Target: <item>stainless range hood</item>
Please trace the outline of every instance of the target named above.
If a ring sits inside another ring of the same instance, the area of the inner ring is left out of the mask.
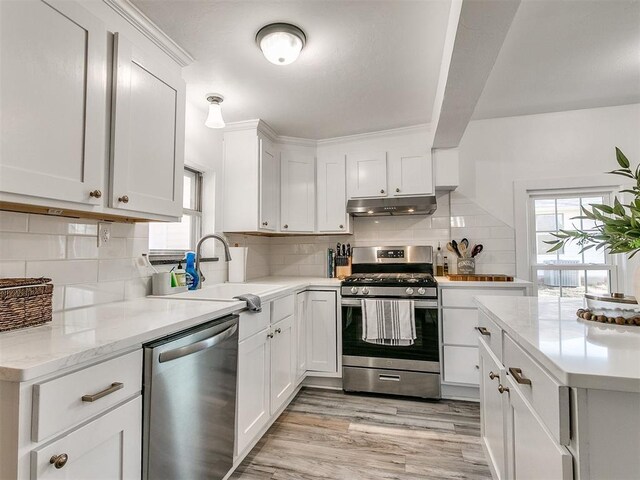
[[[378,216],[401,215],[429,215],[435,212],[437,207],[436,196],[417,196],[415,197],[377,198],[367,199],[353,199],[348,201],[347,206],[347,213],[353,216]]]

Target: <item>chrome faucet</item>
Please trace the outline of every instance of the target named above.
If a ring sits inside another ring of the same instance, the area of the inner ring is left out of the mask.
[[[200,279],[197,288],[198,289],[202,288],[202,283],[204,282],[205,278],[200,268],[201,248],[204,241],[211,238],[219,240],[223,244],[225,255],[225,261],[231,261],[231,256],[228,244],[224,237],[218,234],[209,234],[204,236],[197,242],[196,249],[196,262],[195,267]]]

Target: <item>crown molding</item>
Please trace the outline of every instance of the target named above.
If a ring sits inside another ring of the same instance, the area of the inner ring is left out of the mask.
[[[194,62],[194,58],[165,33],[149,18],[128,0],[102,0],[109,6],[158,47],[183,68]]]
[[[318,142],[317,140],[298,137],[282,136],[277,136],[277,143],[296,146],[315,147],[317,146]]]
[[[260,119],[252,119],[250,120],[227,123],[224,129],[225,132],[248,130],[255,130],[259,133],[265,136],[270,140],[274,142],[279,142],[279,136],[266,122]]]
[[[422,133],[429,134],[430,130],[430,124],[426,123],[424,124],[419,124],[411,126],[397,128],[385,130],[351,135],[317,140],[317,145],[325,145],[356,141],[389,136],[393,136],[417,133]]]

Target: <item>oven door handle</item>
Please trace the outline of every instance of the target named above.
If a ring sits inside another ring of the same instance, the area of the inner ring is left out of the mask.
[[[437,308],[437,300],[414,300],[414,305],[416,309],[433,309]],[[363,299],[345,298],[343,297],[341,301],[341,305],[347,307],[359,307],[362,305],[361,300]],[[397,300],[405,300],[403,297]],[[393,300],[392,298],[388,300]]]

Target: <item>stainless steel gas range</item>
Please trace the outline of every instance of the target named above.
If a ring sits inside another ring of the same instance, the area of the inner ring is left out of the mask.
[[[439,326],[437,304],[437,283],[433,275],[433,249],[429,246],[405,246],[401,247],[357,247],[353,248],[352,275],[344,280],[341,286],[342,300],[343,390],[440,399]],[[414,310],[416,338],[413,344],[408,346],[384,345],[366,342],[363,338],[363,302],[365,298],[384,299],[399,299],[411,301]]]

